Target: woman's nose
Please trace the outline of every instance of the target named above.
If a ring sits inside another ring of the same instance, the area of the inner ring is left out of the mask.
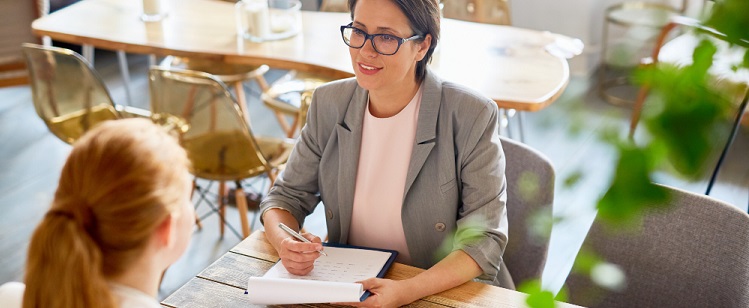
[[[376,50],[374,48],[372,39],[368,39],[364,44],[360,50],[360,53],[365,56],[372,58],[376,57],[378,54]]]

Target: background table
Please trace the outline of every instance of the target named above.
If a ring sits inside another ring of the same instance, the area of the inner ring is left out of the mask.
[[[162,302],[162,305],[169,307],[246,307],[250,306],[244,293],[249,278],[253,276],[262,276],[279,259],[274,249],[266,239],[263,231],[257,231],[244,240]],[[526,294],[477,282],[468,282],[458,287],[425,298],[411,304],[410,307],[526,307],[525,302]],[[424,270],[399,263],[394,263],[385,278],[400,280],[415,276]],[[559,302],[556,307],[578,307],[573,305]],[[333,307],[333,305],[322,304],[311,306],[320,307]]]
[[[348,49],[341,40],[339,27],[350,22],[350,14],[302,11],[303,26],[302,33],[290,39],[261,43],[249,42],[238,37],[233,4],[221,1],[205,0],[165,0],[169,16],[162,21],[146,23],[139,19],[141,9],[140,1],[102,0],[85,0],[32,22],[34,34],[70,43],[88,45],[103,49],[120,50],[131,53],[201,57],[229,63],[258,65],[263,64],[282,69],[295,69],[325,74],[335,77],[348,77],[353,75]],[[500,108],[509,108],[526,111],[537,111],[552,103],[563,91],[569,79],[569,68],[565,58],[548,53],[544,47],[554,43],[559,36],[551,33],[511,27],[443,19],[440,43],[431,65],[441,77],[474,88],[496,101]]]

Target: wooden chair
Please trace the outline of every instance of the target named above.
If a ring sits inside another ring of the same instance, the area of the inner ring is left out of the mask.
[[[39,3],[36,1],[18,0],[5,0],[0,3],[0,40],[0,87],[5,87],[23,85],[30,83],[21,47],[22,43],[39,42],[40,40],[32,34],[30,26],[33,20],[39,17]]]
[[[255,136],[251,128],[245,120],[238,103],[224,84],[216,76],[203,72],[152,67],[149,74],[149,82],[152,101],[152,118],[158,123],[177,127],[181,131],[180,144],[185,148],[192,163],[191,171],[196,177],[219,182],[218,197],[218,207],[211,207],[219,214],[221,233],[223,237],[226,193],[225,181],[233,181],[237,185],[235,195],[241,221],[243,238],[249,236],[251,228],[247,218],[248,205],[245,200],[245,193],[240,181],[247,178],[266,175],[272,183],[288,158],[294,144],[292,140],[285,139]],[[204,197],[204,191],[200,189],[201,197]],[[194,182],[196,190],[201,188]]]
[[[599,220],[595,220],[583,244],[583,249],[594,253],[604,261],[616,266],[626,275],[621,283],[608,282],[610,289],[604,288],[592,282],[589,275],[573,271],[566,281],[570,303],[592,307],[749,307],[749,267],[747,263],[749,257],[749,216],[733,206],[709,197],[669,187],[663,186],[669,193],[671,200],[663,204],[654,204],[644,214],[642,224],[634,229],[617,230]],[[612,278],[611,274],[605,276],[598,274],[603,278]]]
[[[526,280],[535,279],[540,279],[546,262],[551,230],[555,172],[551,163],[544,155],[526,145],[504,137],[500,137],[506,160],[507,206],[509,230],[509,240],[504,253],[503,259],[516,287]],[[548,222],[548,226],[538,225]]]
[[[151,115],[148,111],[126,106],[116,105],[113,101],[104,83],[91,65],[80,55],[68,49],[30,44],[23,44],[23,50],[27,63],[31,85],[33,102],[37,113],[52,133],[62,140],[71,144],[89,129],[102,121],[118,119],[124,117],[147,117]]]

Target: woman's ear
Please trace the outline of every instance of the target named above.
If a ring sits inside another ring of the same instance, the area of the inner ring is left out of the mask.
[[[418,52],[417,50],[416,59],[417,62],[423,60],[431,45],[431,41],[432,37],[431,34],[426,34],[426,35],[422,42],[417,44]]]
[[[177,220],[174,213],[170,213],[158,226],[156,229],[156,240],[160,247],[169,247],[173,246],[176,240],[176,224]]]

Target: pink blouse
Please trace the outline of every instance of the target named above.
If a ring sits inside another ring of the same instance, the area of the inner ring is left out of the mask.
[[[355,188],[353,210],[348,243],[354,245],[397,250],[399,253],[397,261],[403,263],[409,263],[410,257],[401,218],[401,211],[403,203],[406,178],[414,143],[422,92],[421,86],[416,94],[405,108],[390,118],[375,118],[369,111],[369,102],[365,112]]]

